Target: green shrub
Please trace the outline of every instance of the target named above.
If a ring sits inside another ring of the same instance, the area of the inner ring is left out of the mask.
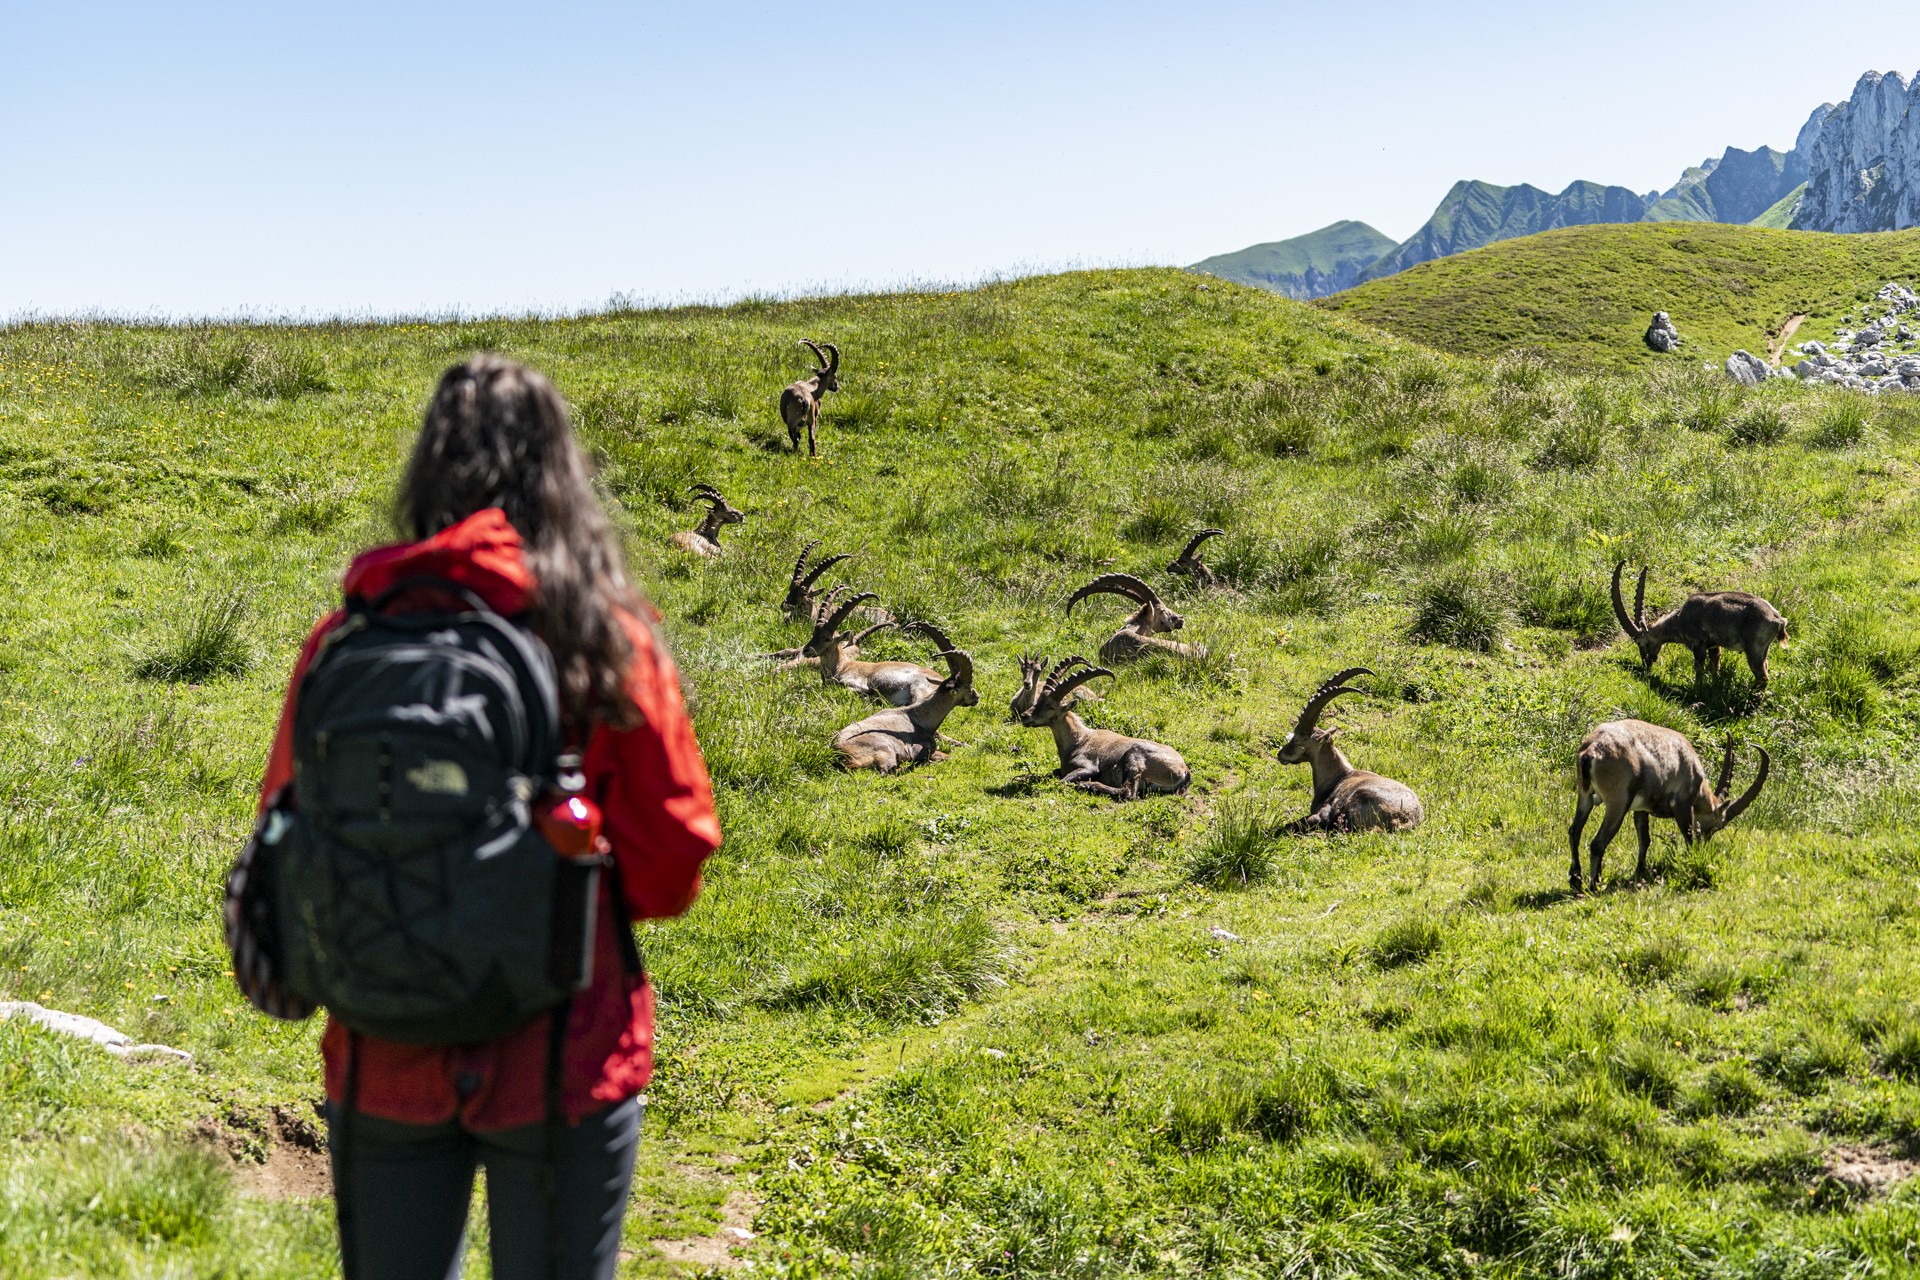
[[[1469,569],[1457,569],[1423,582],[1415,589],[1411,638],[1422,642],[1442,644],[1482,652],[1495,646],[1503,636],[1509,623],[1508,607],[1501,587],[1485,573]]]

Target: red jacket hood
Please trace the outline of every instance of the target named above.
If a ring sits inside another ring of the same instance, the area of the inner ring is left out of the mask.
[[[409,578],[442,578],[470,589],[503,615],[523,612],[528,606],[536,582],[525,561],[522,537],[499,508],[487,508],[423,541],[372,548],[354,559],[341,584],[345,596],[372,599]]]

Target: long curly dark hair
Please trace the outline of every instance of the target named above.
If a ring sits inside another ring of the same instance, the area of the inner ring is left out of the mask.
[[[499,507],[525,541],[527,562],[536,580],[529,622],[552,651],[558,672],[563,717],[580,732],[596,721],[624,729],[639,723],[639,710],[624,689],[635,653],[621,614],[647,625],[647,608],[626,577],[621,542],[593,487],[591,465],[576,441],[561,397],[545,376],[504,358],[483,353],[445,371],[435,391],[396,496],[396,518],[405,537],[427,539],[483,509]]]

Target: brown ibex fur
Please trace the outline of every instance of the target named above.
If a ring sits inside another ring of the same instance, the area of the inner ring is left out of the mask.
[[[951,672],[930,694],[903,707],[890,707],[842,729],[831,744],[841,756],[843,766],[850,769],[873,768],[885,774],[906,766],[944,759],[946,754],[936,748],[940,727],[954,707],[973,707],[979,700],[972,683],[973,667],[967,652],[944,647],[937,656],[945,660]]]
[[[786,594],[780,605],[782,616],[790,621],[804,618],[814,621],[813,606],[819,595],[815,583],[833,566],[853,557],[854,553],[841,553],[825,556],[809,566],[809,558],[821,544],[821,539],[814,539],[805,544],[795,563]]]
[[[1625,561],[1617,564],[1612,577],[1612,602],[1621,627],[1639,649],[1644,667],[1650,671],[1666,644],[1685,646],[1693,654],[1696,683],[1708,672],[1718,673],[1722,647],[1744,652],[1758,688],[1764,689],[1768,682],[1767,662],[1773,644],[1788,647],[1788,622],[1772,604],[1759,596],[1735,590],[1693,594],[1677,607],[1648,624],[1644,616],[1648,570],[1643,568],[1639,574],[1632,617],[1626,612],[1621,589]]]
[[[1108,668],[1090,666],[1077,654],[1056,665],[1039,687],[1031,706],[1019,717],[1022,726],[1050,728],[1061,763],[1056,776],[1069,785],[1119,800],[1134,800],[1148,793],[1184,793],[1191,784],[1191,773],[1180,753],[1169,746],[1086,726],[1072,710],[1075,690],[1091,679],[1114,675]]]
[[[1635,878],[1647,878],[1651,818],[1673,819],[1684,841],[1705,840],[1741,815],[1761,791],[1770,770],[1770,756],[1759,747],[1760,764],[1753,782],[1739,798],[1728,801],[1735,761],[1735,745],[1728,740],[1717,784],[1709,791],[1705,767],[1689,739],[1674,730],[1629,718],[1603,724],[1584,737],[1576,756],[1578,802],[1569,831],[1571,889],[1581,891],[1580,836],[1596,801],[1605,805],[1605,816],[1589,847],[1588,889],[1598,892],[1604,853],[1629,811],[1634,816],[1638,846]]]
[[[1307,701],[1292,731],[1280,747],[1276,758],[1283,764],[1310,763],[1314,788],[1308,815],[1293,826],[1296,831],[1396,831],[1414,828],[1424,819],[1423,808],[1415,792],[1403,783],[1353,766],[1334,742],[1338,729],[1317,727],[1321,713],[1333,700],[1345,694],[1360,691],[1345,683],[1356,676],[1374,674],[1363,666],[1345,669],[1324,682]]]
[[[883,614],[880,620],[855,633],[835,632],[823,638],[822,633],[848,587],[840,583],[819,596],[812,604],[810,622],[812,632],[808,641],[799,647],[785,649],[757,656],[779,663],[779,671],[820,666],[820,653],[830,644],[836,648],[839,661],[850,661],[859,658],[860,647],[872,634],[895,625],[894,620],[882,611],[859,608],[854,613],[866,615]]]
[[[1182,657],[1201,657],[1206,653],[1203,647],[1166,639],[1163,634],[1179,630],[1184,626],[1184,619],[1165,605],[1151,587],[1139,578],[1123,573],[1110,573],[1098,577],[1074,593],[1067,602],[1068,615],[1079,601],[1095,594],[1111,593],[1133,601],[1140,606],[1099,649],[1101,660],[1111,663],[1124,661],[1153,652],[1163,652]]]
[[[1016,722],[1033,706],[1043,682],[1047,663],[1043,656],[1035,654],[1020,654],[1017,661],[1021,676],[1021,684],[1010,703],[1010,719]]]
[[[838,632],[848,615],[865,602],[876,598],[871,592],[862,592],[836,604],[832,612],[815,626],[813,635],[801,652],[804,656],[817,658],[822,682],[836,684],[877,697],[895,707],[906,706],[931,694],[944,678],[940,673],[914,663],[899,661],[868,662],[857,658],[857,642],[883,628],[896,625],[890,621],[877,623],[852,637]],[[914,623],[905,628],[931,635],[941,650],[953,647],[926,624]]]
[[[790,384],[783,390],[780,400],[780,413],[788,430],[793,449],[797,452],[802,429],[806,433],[809,456],[816,456],[815,435],[824,394],[839,390],[837,371],[840,358],[836,345],[830,343],[818,344],[809,339],[802,339],[801,344],[811,350],[820,366],[810,375]]]
[[[1200,557],[1200,549],[1207,540],[1224,534],[1224,529],[1208,528],[1198,532],[1189,540],[1175,559],[1166,566],[1168,572],[1189,577],[1198,585],[1209,587],[1216,585],[1216,576]]]
[[[731,507],[717,489],[705,484],[697,484],[687,491],[708,505],[700,524],[693,530],[676,533],[668,540],[673,547],[704,557],[718,557],[725,554],[719,542],[720,530],[727,525],[743,523],[745,514]]]

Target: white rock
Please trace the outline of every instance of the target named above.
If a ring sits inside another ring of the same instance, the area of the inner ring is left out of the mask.
[[[193,1058],[189,1053],[163,1045],[136,1043],[123,1032],[89,1017],[48,1009],[33,1001],[0,1002],[0,1019],[22,1018],[50,1032],[91,1042],[122,1058],[153,1058],[190,1064]]]
[[[1728,377],[1740,385],[1754,386],[1765,382],[1770,377],[1769,368],[1765,361],[1744,350],[1738,350],[1728,357],[1724,368]]]

